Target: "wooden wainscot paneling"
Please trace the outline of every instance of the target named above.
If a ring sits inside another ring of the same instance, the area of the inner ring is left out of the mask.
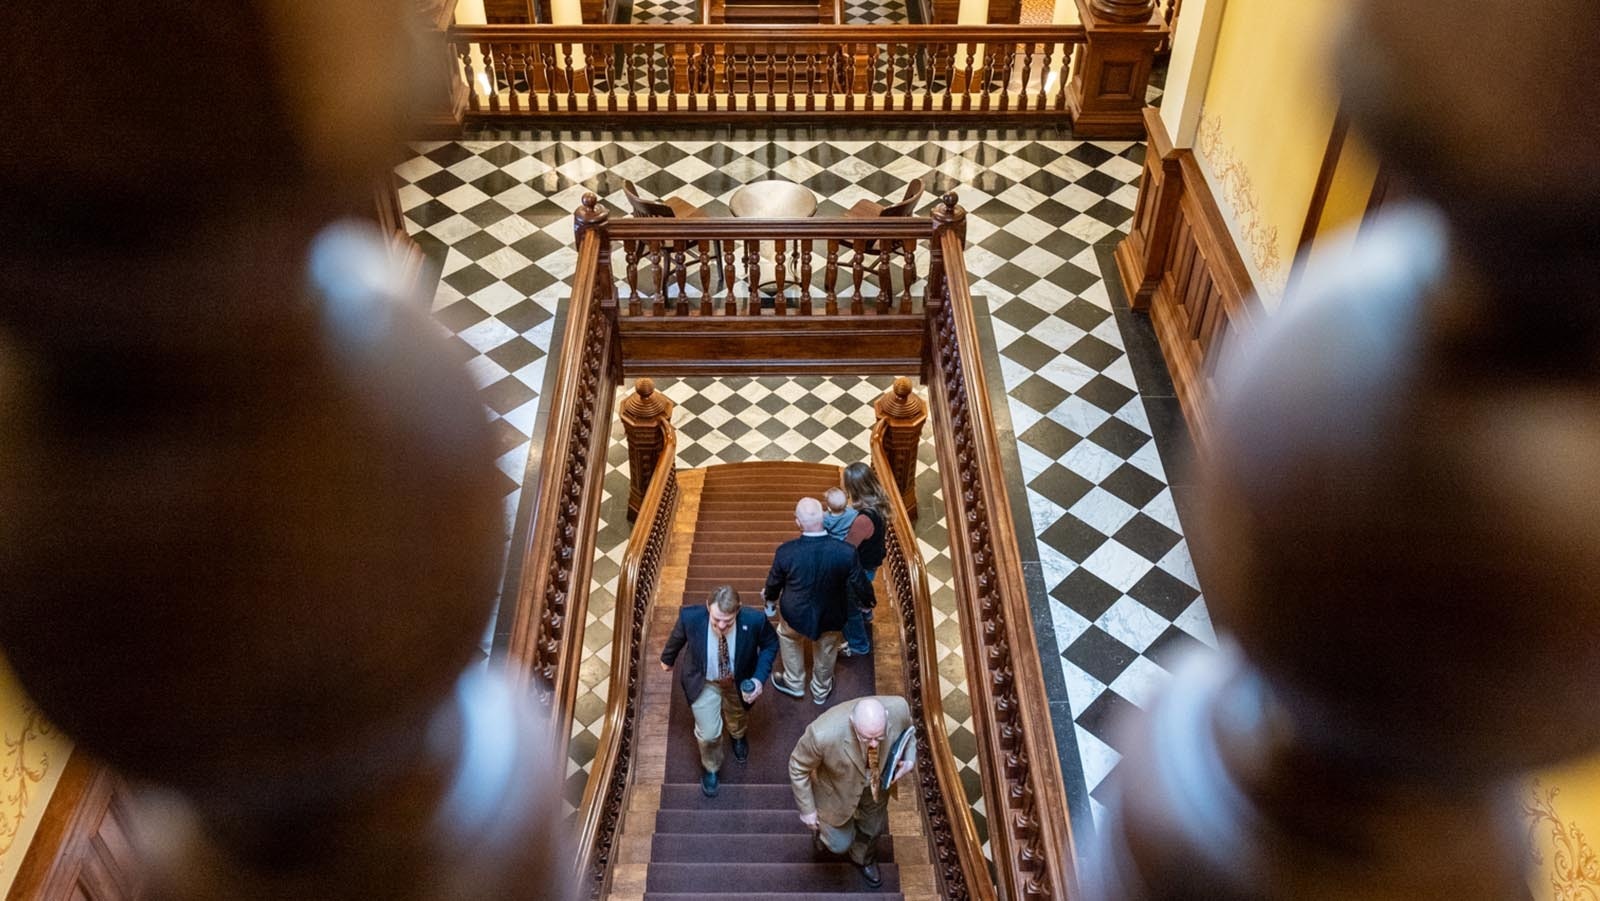
[[[1116,248],[1117,268],[1132,307],[1148,313],[1196,445],[1203,454],[1208,447],[1210,402],[1215,368],[1223,350],[1238,338],[1261,313],[1251,280],[1214,198],[1190,149],[1174,149],[1156,110],[1146,109],[1145,120],[1150,136],[1141,188],[1130,233]]]
[[[80,751],[71,755],[6,899],[13,901],[131,901],[141,896],[142,872],[135,849],[127,787],[115,773]]]

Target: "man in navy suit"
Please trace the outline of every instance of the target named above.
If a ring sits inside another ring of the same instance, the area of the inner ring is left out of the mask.
[[[714,590],[705,606],[683,607],[660,658],[663,669],[670,672],[681,650],[689,650],[684,666],[679,672],[679,682],[692,709],[703,770],[702,791],[708,798],[717,795],[719,770],[723,759],[721,738],[725,721],[737,762],[744,763],[749,756],[746,709],[759,697],[778,652],[778,637],[760,609],[743,610],[737,590],[725,585]],[[747,693],[739,685],[748,681],[754,684]]]
[[[832,538],[823,528],[823,507],[818,499],[807,497],[797,502],[795,520],[801,535],[782,544],[776,551],[763,592],[770,616],[775,604],[781,612],[777,629],[784,671],[773,674],[773,686],[779,692],[797,698],[805,698],[804,644],[812,644],[813,664],[809,688],[814,704],[824,705],[833,688],[835,666],[846,617],[846,585],[856,560],[856,548]]]

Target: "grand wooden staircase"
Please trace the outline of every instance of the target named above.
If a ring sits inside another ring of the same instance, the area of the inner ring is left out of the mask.
[[[891,836],[880,840],[881,887],[870,889],[852,864],[812,848],[811,832],[799,822],[787,775],[787,757],[804,729],[824,708],[767,690],[750,711],[748,763],[740,764],[729,754],[720,772],[721,785],[717,798],[703,797],[691,713],[673,676],[652,665],[647,671],[641,714],[646,737],[628,808],[610,897],[619,901],[685,901],[703,897],[754,898],[769,901],[817,901],[842,895],[871,899],[934,898],[934,877],[913,791],[891,806]],[[680,473],[680,522],[693,524],[693,529],[677,531],[668,550],[647,646],[647,657],[656,657],[682,604],[699,604],[716,585],[733,584],[747,606],[759,605],[761,589],[776,545],[798,534],[793,515],[798,498],[819,495],[839,481],[836,466],[785,462],[733,464],[706,468],[702,483],[693,472]],[[840,659],[831,706],[876,692],[900,690],[890,671],[881,680],[871,658]],[[877,667],[897,670],[898,647],[891,642]]]

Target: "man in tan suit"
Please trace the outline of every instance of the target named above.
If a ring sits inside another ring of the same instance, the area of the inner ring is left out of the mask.
[[[824,712],[807,729],[794,748],[789,761],[789,773],[801,821],[816,831],[817,844],[836,854],[847,854],[871,887],[878,887],[882,881],[876,859],[875,840],[886,830],[888,791],[882,788],[882,767],[890,765],[888,758],[893,743],[912,726],[908,703],[898,696],[868,696],[850,704],[841,704]],[[912,740],[892,778],[897,780],[915,764],[915,744]]]

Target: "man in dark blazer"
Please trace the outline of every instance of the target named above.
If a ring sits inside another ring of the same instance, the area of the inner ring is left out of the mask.
[[[729,585],[716,588],[704,606],[684,606],[660,657],[663,669],[670,672],[682,649],[688,651],[684,666],[679,670],[679,681],[692,710],[703,770],[702,792],[712,798],[718,791],[718,772],[723,761],[722,736],[725,721],[737,762],[746,762],[749,751],[746,735],[748,706],[759,697],[779,649],[777,636],[761,610],[742,608],[738,592]],[[748,693],[739,687],[748,680],[753,686]]]
[[[773,673],[773,688],[796,699],[805,697],[804,642],[813,642],[813,667],[809,688],[814,703],[824,705],[833,688],[834,670],[846,617],[847,583],[856,558],[855,548],[830,536],[822,527],[823,513],[821,502],[810,497],[801,499],[796,508],[796,523],[802,534],[778,547],[763,593],[770,617],[774,603],[782,610],[777,629],[783,663],[782,673]]]

